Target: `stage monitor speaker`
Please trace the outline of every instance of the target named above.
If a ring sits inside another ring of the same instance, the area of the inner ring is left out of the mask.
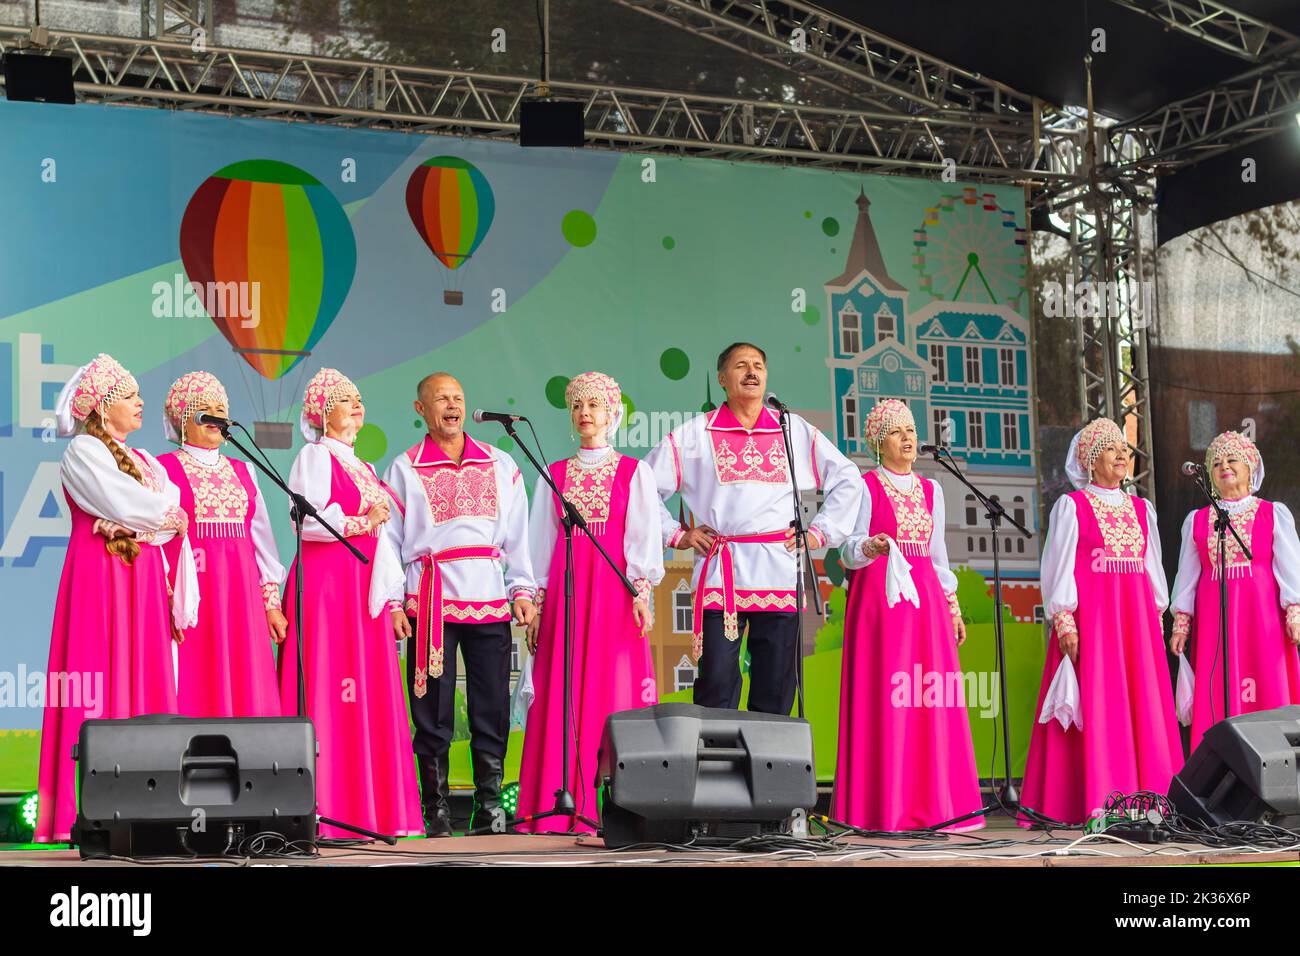
[[[524,147],[563,147],[582,148],[585,142],[583,104],[577,101],[561,100],[524,100],[520,106],[520,145]]]
[[[606,722],[599,754],[598,784],[602,787],[601,823],[606,846],[618,847],[641,843],[713,843],[786,830],[790,821],[814,808],[817,798],[811,727],[806,721],[795,718],[674,703],[611,714]]]
[[[1300,829],[1300,706],[1290,706],[1231,717],[1212,726],[1170,785],[1169,799],[1176,812],[1214,826],[1238,822],[1267,823],[1288,829]]]
[[[236,852],[245,837],[272,831],[291,841],[314,841],[316,836],[315,766],[318,746],[310,719],[293,717],[241,718],[189,718],[172,715],[151,715],[127,719],[89,719],[83,723],[73,756],[77,762],[79,809],[71,836],[83,858],[113,856],[133,857],[207,855]]]
[[[10,51],[3,55],[3,65],[6,96],[9,101],[21,101],[72,104],[76,102],[73,81],[72,59],[56,55],[43,55]]]

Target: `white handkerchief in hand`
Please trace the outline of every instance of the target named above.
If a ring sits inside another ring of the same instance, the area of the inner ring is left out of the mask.
[[[368,597],[368,608],[372,618],[378,618],[384,611],[389,600],[394,599],[400,600],[404,593],[405,580],[401,562],[388,539],[381,537],[378,542],[371,568],[371,576]]]
[[[1190,726],[1192,722],[1194,695],[1194,674],[1191,666],[1184,653],[1180,652],[1178,672],[1176,684],[1176,712],[1181,723],[1185,726]]]
[[[889,537],[889,544],[886,573],[886,592],[887,606],[894,607],[901,598],[906,600],[919,609],[919,595],[915,584],[910,575],[911,565],[903,556],[896,541]]]
[[[177,628],[184,630],[196,626],[200,597],[196,567],[190,542],[188,536],[183,539],[172,597],[172,619]],[[165,574],[167,570],[167,561],[165,552],[163,552]]]
[[[1059,722],[1063,730],[1068,730],[1071,723],[1080,730],[1083,730],[1079,689],[1075,669],[1069,657],[1065,656],[1061,661],[1050,685],[1038,719],[1038,723],[1047,723],[1054,718]]]
[[[533,681],[533,665],[534,655],[528,654],[511,700],[511,727],[517,726],[521,730],[526,730],[527,713],[535,696],[535,691]]]

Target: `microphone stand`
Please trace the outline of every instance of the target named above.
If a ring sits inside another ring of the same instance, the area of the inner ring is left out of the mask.
[[[806,531],[803,521],[800,490],[797,481],[788,406],[783,403],[773,401],[768,404],[777,409],[791,479],[794,517],[791,523],[794,528],[798,554],[796,574],[796,627],[795,666],[798,718],[805,719],[804,656],[803,652],[804,636],[803,614],[806,603],[806,591],[805,566],[813,573],[811,554],[805,546]],[[814,586],[812,590],[815,612],[819,617],[822,613],[819,590]],[[808,576],[816,583],[815,572]]]
[[[1223,682],[1224,718],[1231,717],[1230,666],[1228,639],[1228,601],[1225,530],[1230,531],[1247,560],[1254,560],[1250,550],[1241,538],[1232,522],[1229,514],[1221,505],[1209,486],[1204,466],[1196,465],[1193,480],[1206,497],[1215,515],[1214,527],[1217,537],[1217,552],[1216,559],[1219,581],[1219,604],[1220,652],[1223,657]]]
[[[291,490],[245,427],[234,422],[218,425],[224,438],[245,455],[250,462],[290,498],[291,504],[290,515],[295,534],[295,577],[294,598],[296,643],[297,717],[307,719],[303,651],[303,627],[302,604],[304,567],[302,562],[303,520],[311,516],[364,564],[369,564],[368,559],[338,531],[320,516],[317,510],[304,496]],[[385,842],[389,845],[396,845],[396,838],[319,815],[319,822]],[[243,431],[251,445],[257,449],[258,455],[254,454],[229,433],[232,423]]]
[[[597,831],[601,829],[598,822],[578,813],[575,799],[568,787],[570,763],[569,731],[572,714],[572,678],[573,622],[576,601],[573,562],[573,537],[575,528],[581,529],[629,594],[635,597],[635,587],[613,561],[595,536],[591,534],[582,515],[570,501],[564,497],[547,468],[542,464],[516,432],[513,421],[505,420],[500,423],[541,476],[560,503],[563,513],[560,522],[564,534],[566,559],[564,589],[564,682],[562,760],[562,776],[560,786],[556,791],[553,808],[515,821],[514,826],[557,816],[567,817],[570,821],[568,833],[573,833],[579,821]]]
[[[1006,512],[999,501],[986,495],[968,480],[955,464],[951,453],[939,446],[931,446],[933,459],[972,492],[985,509],[985,517],[990,522],[994,577],[993,582],[995,640],[999,672],[1003,678],[1000,682],[1001,730],[1005,783],[1001,790],[997,790],[995,770],[991,767],[991,785],[994,789],[994,801],[976,810],[928,828],[937,831],[973,818],[989,815],[1000,810],[1013,817],[1019,814],[1035,822],[1054,824],[1059,823],[1029,808],[1021,807],[1018,790],[1013,783],[1010,748],[1006,658],[1002,611],[1003,607],[998,530],[1003,519],[1029,539],[1033,534]]]

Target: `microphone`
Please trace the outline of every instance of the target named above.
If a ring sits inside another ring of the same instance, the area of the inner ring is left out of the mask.
[[[788,406],[784,403],[773,393],[768,393],[765,399],[765,404],[774,409],[785,414],[789,412]]]
[[[205,413],[200,413],[195,416],[195,421],[202,425],[211,425],[216,426],[224,432],[231,427],[242,427],[238,422],[232,419],[226,418]]]
[[[482,423],[492,421],[500,423],[504,425],[527,420],[525,416],[516,415],[505,413],[487,411],[483,409],[476,409],[472,415],[472,419],[477,423]]]
[[[938,454],[940,450],[939,446],[931,444],[923,444],[919,446],[920,453],[931,454]]]
[[[1204,472],[1204,466],[1190,461],[1187,461],[1182,464],[1180,469],[1182,474],[1189,477],[1196,477]]]

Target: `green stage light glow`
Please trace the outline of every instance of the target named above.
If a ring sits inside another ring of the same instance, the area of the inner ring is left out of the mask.
[[[34,831],[36,826],[38,810],[38,793],[34,791],[25,796],[19,805],[18,813],[20,822],[27,828]]]
[[[519,793],[520,786],[517,781],[506,784],[501,793],[501,805],[511,819],[515,818],[518,809]]]

